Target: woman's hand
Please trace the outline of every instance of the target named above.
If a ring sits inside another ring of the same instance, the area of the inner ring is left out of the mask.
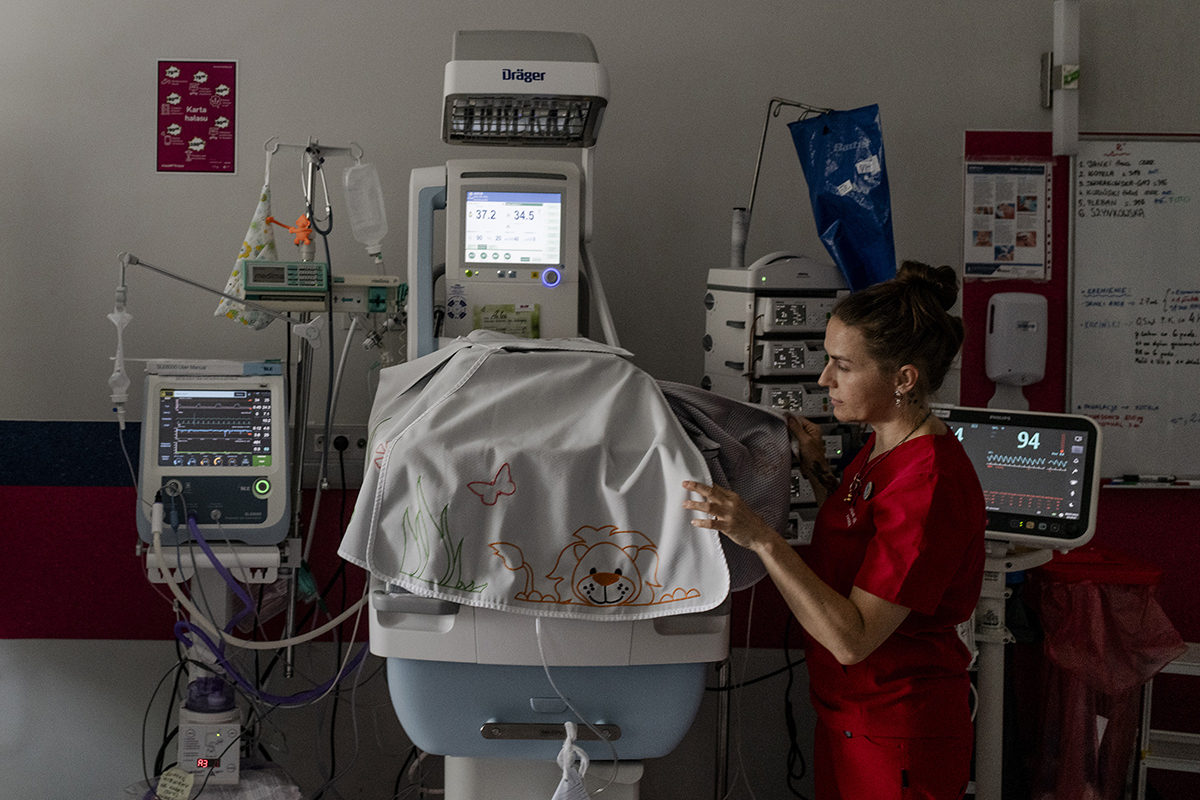
[[[820,426],[802,417],[798,417],[788,414],[787,424],[790,435],[795,442],[801,474],[806,479],[823,487],[827,491],[831,491],[837,487],[838,481],[825,455],[825,444]]]
[[[696,527],[716,530],[724,534],[737,544],[748,549],[753,549],[780,537],[758,514],[753,511],[737,493],[718,486],[711,486],[691,481],[685,481],[682,486],[688,491],[700,495],[702,500],[685,500],[682,505],[686,509],[697,511],[708,516],[691,520],[691,524]]]
[[[794,615],[809,634],[829,650],[842,665],[856,664],[871,653],[896,629],[909,613],[909,609],[873,595],[858,587],[853,587],[848,597],[838,593],[816,575],[784,538],[773,530],[733,491],[686,480],[682,487],[704,498],[700,500],[684,500],[683,507],[708,516],[691,520],[692,526],[720,531],[733,541],[757,554]]]

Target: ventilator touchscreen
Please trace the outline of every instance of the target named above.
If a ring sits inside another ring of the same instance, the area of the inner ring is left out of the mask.
[[[163,543],[170,545],[189,540],[187,520],[193,514],[206,539],[244,542],[248,544],[273,544],[285,539],[289,522],[287,431],[283,378],[279,375],[211,376],[155,374],[147,376],[146,413],[142,431],[139,532],[143,541],[151,541],[149,509],[160,492],[171,528],[164,532]]]

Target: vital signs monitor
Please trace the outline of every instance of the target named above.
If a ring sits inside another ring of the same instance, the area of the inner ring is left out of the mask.
[[[172,545],[190,540],[186,514],[195,512],[196,522],[206,540],[234,541],[254,545],[275,544],[286,538],[289,525],[289,507],[284,380],[281,375],[215,376],[147,375],[145,416],[142,429],[139,530],[141,539],[150,543],[150,507],[161,490],[166,523],[161,542]]]
[[[986,538],[1048,549],[1069,549],[1086,543],[1094,533],[1099,484],[1100,428],[1087,416],[1034,412],[935,406],[934,414],[942,419],[962,444],[976,470],[983,489],[988,517]]]
[[[447,214],[445,336],[461,336],[479,328],[529,338],[578,336],[579,310],[580,174],[573,164],[561,162],[462,160],[447,163]]]

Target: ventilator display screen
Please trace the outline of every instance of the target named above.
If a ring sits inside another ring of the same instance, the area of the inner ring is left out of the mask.
[[[157,463],[163,467],[265,467],[271,465],[273,454],[271,434],[272,398],[270,389],[195,389],[163,388],[159,390],[158,441]]]
[[[558,193],[491,191],[467,191],[464,212],[464,259],[467,264],[482,264],[502,266],[533,264],[562,264],[562,195]]]

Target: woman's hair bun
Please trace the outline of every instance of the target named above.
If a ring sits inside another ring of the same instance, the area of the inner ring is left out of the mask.
[[[901,263],[896,275],[896,281],[914,286],[923,285],[931,290],[944,311],[949,311],[958,300],[958,284],[957,273],[952,267],[944,265],[936,268],[921,262],[907,260]]]
[[[920,372],[919,385],[910,396],[922,400],[939,388],[963,341],[964,329],[961,317],[948,313],[958,299],[958,279],[956,271],[949,266],[933,267],[917,261],[903,261],[894,279],[874,284],[840,298],[832,308],[832,315],[848,326],[856,328],[862,333],[870,356],[888,373],[907,364],[916,365]]]

